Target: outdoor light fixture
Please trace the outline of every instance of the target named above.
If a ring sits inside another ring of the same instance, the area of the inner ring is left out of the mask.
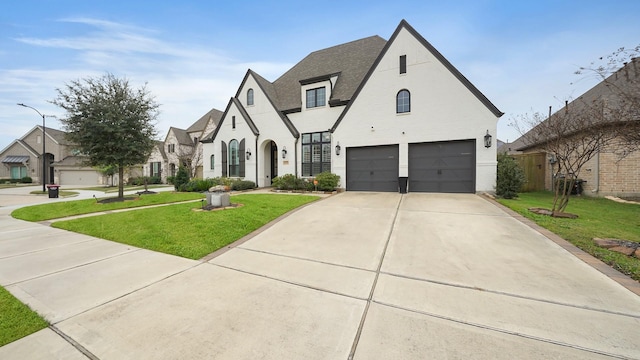
[[[484,144],[486,148],[490,148],[492,144],[492,137],[489,133],[489,129],[488,131],[487,129],[486,134],[484,137]]]
[[[246,154],[246,159],[249,160],[252,154],[250,149],[248,148],[247,147]]]
[[[341,151],[341,147],[339,143],[339,141],[335,147],[335,154],[339,156]]]
[[[287,154],[286,146],[285,148],[284,145],[281,154],[282,152],[282,158],[285,159]]]
[[[54,117],[56,116],[46,115],[41,113],[36,109],[23,103],[16,104],[23,107],[29,108],[37,112],[42,118],[43,123],[42,128],[42,155],[41,159],[42,163],[42,174],[41,179],[42,187],[42,191],[45,192],[46,180],[46,169],[47,171],[46,162],[46,157],[45,138],[46,134],[45,127],[45,117]]]

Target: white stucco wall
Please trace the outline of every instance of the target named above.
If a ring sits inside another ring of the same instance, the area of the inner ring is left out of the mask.
[[[341,176],[342,187],[346,182],[346,148],[350,147],[393,144],[399,144],[400,154],[399,176],[408,176],[408,144],[413,143],[454,140],[476,139],[476,191],[489,191],[494,189],[496,172],[496,150],[495,137],[498,118],[416,39],[403,28],[333,134],[332,146],[339,142],[343,150],[339,157],[332,152],[332,171]],[[411,97],[411,113],[396,114],[396,94],[402,89],[410,90]],[[407,74],[399,74],[399,58],[402,54],[407,56]],[[488,149],[484,147],[484,136],[488,129],[493,138],[493,146]]]

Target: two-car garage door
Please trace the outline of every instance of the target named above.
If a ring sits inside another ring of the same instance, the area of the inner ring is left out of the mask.
[[[436,142],[409,144],[408,155],[408,192],[417,192],[475,193],[475,140],[458,141]],[[382,146],[347,148],[347,191],[379,191],[396,192],[399,188],[399,145],[387,145]]]

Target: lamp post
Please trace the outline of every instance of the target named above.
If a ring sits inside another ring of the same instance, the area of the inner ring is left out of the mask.
[[[42,159],[41,157],[42,165],[42,175],[41,179],[42,185],[42,191],[45,192],[46,180],[46,158],[45,160],[46,155],[45,138],[46,133],[45,128],[45,119],[47,116],[52,117],[54,116],[46,115],[41,113],[36,109],[23,103],[16,104],[23,107],[29,108],[37,112],[42,118]]]

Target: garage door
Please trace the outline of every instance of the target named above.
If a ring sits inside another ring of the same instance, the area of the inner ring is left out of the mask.
[[[434,192],[457,193],[475,193],[475,140],[466,140],[464,141],[436,142],[432,143],[409,144],[409,192]]]
[[[95,171],[66,170],[65,170],[60,170],[60,185],[99,185],[98,177],[98,173]]]
[[[347,190],[352,191],[371,191],[394,192],[398,192],[398,156],[399,152],[398,145],[388,145],[384,146],[347,148],[347,162],[346,166],[347,182]]]

